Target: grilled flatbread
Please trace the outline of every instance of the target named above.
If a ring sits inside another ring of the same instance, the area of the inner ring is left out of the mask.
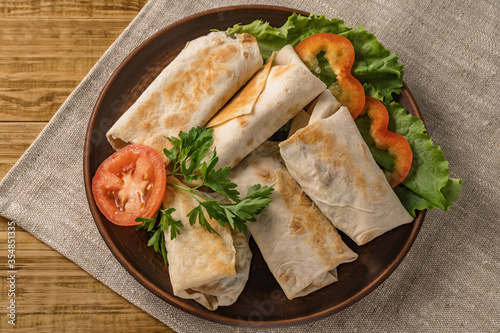
[[[215,310],[220,306],[228,306],[235,302],[247,282],[252,254],[248,245],[248,240],[245,234],[231,231],[229,227],[222,227],[214,220],[208,221],[218,234],[211,233],[197,223],[191,226],[187,217],[187,213],[197,206],[198,202],[187,192],[168,185],[162,207],[172,207],[176,209],[171,216],[176,220],[180,220],[184,225],[175,239],[171,240],[169,228],[165,233],[165,242],[168,253],[169,273],[174,295],[184,298],[194,300],[210,310]],[[167,179],[171,184],[182,185],[179,180],[171,176]],[[211,196],[205,192],[203,196]]]
[[[148,145],[156,149],[163,156],[163,148],[171,149],[171,143],[164,137],[177,136],[180,131],[188,132],[192,127],[202,126],[244,85],[263,64],[262,58],[255,38],[247,34],[241,34],[235,39],[229,37],[223,32],[213,32],[189,42],[177,57],[166,67],[137,100],[118,120],[107,133],[107,139],[116,151],[131,143],[139,143]],[[169,160],[164,156],[165,162]]]
[[[357,254],[350,250],[342,240],[337,231],[329,221],[306,195],[287,171],[279,154],[278,143],[267,141],[251,153],[237,166],[232,171],[232,179],[238,186],[240,193],[245,194],[250,186],[256,183],[264,185],[275,185],[275,190],[271,196],[272,202],[257,217],[257,221],[247,223],[248,229],[256,242],[270,270],[286,295],[289,299],[304,296],[337,281],[337,266],[343,263],[352,262],[357,258]]]
[[[291,48],[286,48],[270,58],[262,70],[258,72],[214,118],[208,122],[207,127],[214,128],[212,151],[215,147],[219,158],[218,167],[232,167],[239,163],[243,158],[269,138],[326,88],[325,84],[311,73],[303,64],[286,63],[294,58],[290,56],[280,56],[281,52],[289,53]],[[206,155],[211,156],[211,150]]]
[[[387,181],[382,169],[377,165],[346,107],[341,107],[337,112],[328,118],[318,120],[299,130],[286,140],[280,143],[280,151],[288,170],[304,191],[316,204],[334,226],[345,233],[359,245],[363,245],[380,235],[400,225],[411,222],[413,219],[403,206]]]

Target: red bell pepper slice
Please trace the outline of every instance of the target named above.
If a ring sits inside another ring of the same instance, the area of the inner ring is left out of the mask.
[[[376,99],[368,96],[366,98],[364,107],[361,114],[367,114],[370,119],[370,135],[373,139],[377,148],[388,151],[389,154],[394,157],[395,161],[394,166],[394,171],[391,173],[386,171],[386,177],[392,187],[394,187],[403,181],[409,173],[412,163],[413,156],[411,148],[406,138],[398,134],[388,130],[389,118],[388,112],[383,103]]]
[[[365,94],[362,84],[352,76],[351,71],[354,62],[355,52],[351,42],[346,38],[342,36],[330,33],[317,33],[306,38],[296,45],[295,50],[298,55],[310,70],[314,72],[318,66],[318,62],[316,55],[321,52],[325,52],[325,57],[336,76],[337,83],[329,87],[333,94],[342,106],[347,107],[353,117],[356,118],[362,110],[365,102]]]

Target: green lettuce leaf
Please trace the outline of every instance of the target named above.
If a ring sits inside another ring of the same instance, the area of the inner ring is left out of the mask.
[[[426,209],[430,210],[438,207],[435,206],[403,185],[399,184],[393,189],[403,205],[412,216],[416,218],[417,211]]]
[[[402,85],[403,70],[403,66],[398,63],[398,57],[393,53],[383,47],[377,40],[375,35],[367,31],[361,26],[340,34],[350,40],[353,45],[356,54],[352,72],[353,76],[364,85],[366,95],[374,97],[382,101],[387,102],[393,101],[392,94],[400,94]]]
[[[283,35],[278,28],[270,26],[268,22],[265,22],[261,20],[256,20],[249,24],[245,25],[237,24],[230,28],[226,29],[226,34],[230,35],[234,35],[236,33],[247,33],[253,36],[257,39],[260,51],[262,56],[265,61],[270,58],[272,52],[279,50],[287,44],[286,39]]]

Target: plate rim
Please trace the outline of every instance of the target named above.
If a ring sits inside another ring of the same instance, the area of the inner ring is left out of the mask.
[[[278,320],[252,321],[226,317],[214,312],[209,315],[186,303],[184,299],[169,294],[152,283],[139,271],[130,265],[128,261],[111,240],[109,234],[100,221],[100,214],[94,201],[91,189],[92,178],[89,171],[90,161],[91,140],[98,112],[108,92],[115,82],[117,78],[127,65],[145,48],[153,41],[174,28],[205,16],[227,11],[251,9],[264,10],[273,10],[299,14],[309,16],[308,12],[284,6],[264,5],[236,5],[213,8],[189,15],[162,28],[143,41],[131,52],[126,56],[112,74],[102,89],[92,110],[85,135],[83,163],[84,185],[87,199],[94,222],[101,236],[113,255],[127,272],[144,287],[162,300],[179,309],[190,314],[216,323],[234,326],[249,326],[263,328],[285,327],[304,324],[321,319],[341,311],[356,303],[374,290],[394,272],[411,248],[422,226],[427,210],[419,211],[413,222],[413,226],[407,240],[399,253],[383,272],[370,283],[350,298],[330,308],[310,314],[290,319]],[[423,120],[420,110],[410,91],[404,82],[401,90],[407,94],[408,100],[418,117]]]

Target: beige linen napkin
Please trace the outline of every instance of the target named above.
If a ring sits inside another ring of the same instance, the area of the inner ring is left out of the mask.
[[[405,68],[405,81],[415,97],[434,142],[440,145],[450,163],[452,177],[464,178],[463,193],[449,212],[429,211],[417,240],[405,260],[380,287],[350,308],[322,320],[301,326],[265,331],[288,332],[469,332],[500,332],[500,326],[500,186],[500,119],[499,115],[500,5],[495,1],[412,1],[388,0],[370,1],[278,0],[271,3],[344,19],[349,26],[363,25],[374,32],[385,46],[397,54]],[[99,61],[63,105],[40,135],[0,184],[0,214],[14,221],[35,236],[64,255],[131,302],[179,332],[245,332],[253,328],[237,328],[216,324],[182,312],[154,296],[131,277],[115,259],[104,243],[93,222],[85,196],[82,168],[84,136],[91,111],[107,80],[125,57],[156,31],[177,20],[200,11],[223,6],[245,4],[241,1],[171,1],[151,0]],[[270,4],[267,0],[251,3]]]

